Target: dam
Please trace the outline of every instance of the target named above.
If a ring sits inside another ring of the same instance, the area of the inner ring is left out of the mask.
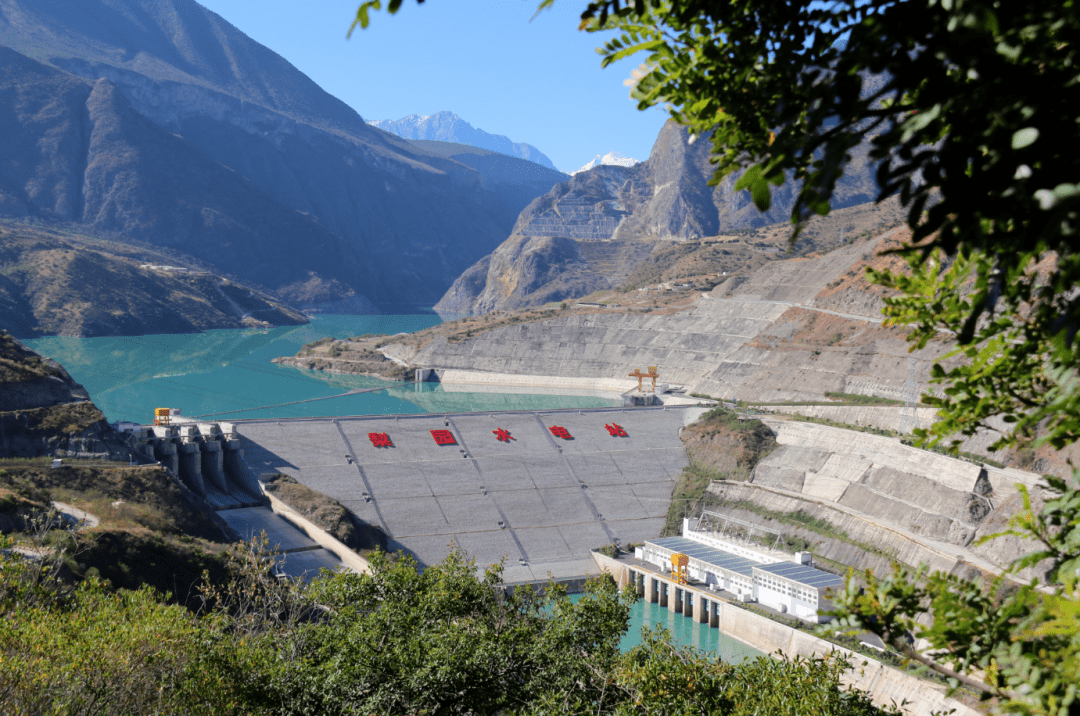
[[[678,432],[703,411],[699,408],[659,406],[629,409],[611,408],[432,415],[410,415],[240,421],[233,424],[250,470],[260,479],[280,473],[335,499],[365,521],[384,530],[391,550],[404,549],[424,565],[438,563],[457,545],[482,567],[506,559],[503,580],[510,584],[580,578],[599,572],[590,550],[615,543],[625,546],[655,537],[663,528],[674,483],[688,461]]]

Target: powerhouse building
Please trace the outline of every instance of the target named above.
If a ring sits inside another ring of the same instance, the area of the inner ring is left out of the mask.
[[[637,556],[665,571],[671,569],[671,554],[685,554],[689,560],[687,567],[688,577],[713,589],[731,592],[737,600],[745,602],[757,601],[763,605],[810,622],[825,621],[818,611],[832,608],[828,598],[830,591],[844,587],[844,578],[810,567],[808,553],[797,553],[791,561],[759,561],[721,549],[694,538],[696,533],[684,528],[684,536],[653,539],[646,541]],[[743,549],[743,554],[753,554]],[[717,544],[714,537],[710,542]]]

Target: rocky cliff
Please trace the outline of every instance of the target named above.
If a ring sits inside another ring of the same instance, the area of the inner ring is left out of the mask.
[[[787,220],[796,196],[791,182],[775,189],[770,210],[759,213],[746,191],[733,191],[739,175],[729,176],[716,187],[707,186],[714,168],[709,162],[710,143],[705,136],[692,143],[686,129],[670,121],[662,128],[648,160],[631,167],[601,165],[580,173],[534,200],[520,215],[509,238],[486,261],[488,275],[481,288],[476,265],[467,272],[468,280],[453,286],[435,308],[442,313],[479,314],[492,310],[517,308],[567,298],[618,285],[650,254],[675,242],[686,242]],[[856,150],[850,168],[837,190],[832,206],[837,209],[868,202],[877,195],[865,147]]]
[[[478,171],[367,125],[359,114],[326,93],[288,63],[192,0],[91,0],[73,5],[57,0],[0,0],[0,44],[4,45],[3,137],[0,147],[0,214],[72,222],[191,254],[214,268],[313,306],[363,302],[360,296],[395,306],[435,301],[458,275],[507,236],[518,211],[484,187]]]
[[[89,399],[87,392],[56,362],[45,359],[28,349],[7,333],[0,330],[0,457],[94,457],[117,460],[145,462],[106,421],[104,416]]]

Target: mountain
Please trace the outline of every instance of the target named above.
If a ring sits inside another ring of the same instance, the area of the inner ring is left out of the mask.
[[[550,159],[535,147],[526,143],[516,143],[502,135],[495,135],[474,127],[451,111],[442,111],[431,115],[413,114],[398,120],[371,120],[368,124],[406,139],[415,140],[431,140],[463,144],[490,150],[511,156],[522,158],[553,170],[554,166]]]
[[[367,125],[359,115],[283,60],[192,0],[0,0],[0,215],[82,226],[89,231],[173,251],[302,306],[355,310],[372,302],[391,309],[434,302],[458,275],[506,238],[521,207],[486,189],[478,171]]]
[[[176,256],[73,232],[25,224],[11,220],[0,220],[0,328],[17,337],[35,337],[45,334],[76,336],[127,335],[197,332],[210,329],[274,325],[297,325],[307,323],[307,317],[261,292],[195,266],[176,266]]]
[[[453,160],[470,167],[479,173],[482,186],[502,198],[508,207],[519,213],[534,199],[550,191],[555,185],[570,180],[570,175],[541,165],[535,162],[494,151],[464,144],[429,140],[410,140],[410,143],[428,152]]]
[[[603,155],[598,154],[590,161],[578,169],[569,174],[575,175],[601,165],[630,167],[640,163],[637,159],[626,157],[617,152],[610,152]]]
[[[0,205],[7,214],[83,224],[98,231],[113,232],[152,244],[173,248],[290,297],[309,275],[344,286],[369,272],[349,245],[313,219],[270,199],[264,192],[135,111],[117,88],[106,80],[91,82],[38,63],[9,49],[0,47],[0,178]]]
[[[584,295],[592,291],[621,285],[643,260],[674,242],[696,241],[730,232],[787,221],[797,193],[790,181],[774,189],[770,210],[759,213],[746,192],[733,190],[739,176],[731,174],[715,187],[707,186],[714,169],[709,161],[710,141],[690,143],[688,131],[670,120],[661,130],[647,161],[630,167],[603,164],[580,173],[534,200],[519,216],[511,234],[489,257],[484,257],[461,276],[434,308],[441,313],[478,315],[491,311],[527,307]],[[833,198],[834,209],[852,206],[876,199],[876,188],[865,145],[853,150],[853,159]]]

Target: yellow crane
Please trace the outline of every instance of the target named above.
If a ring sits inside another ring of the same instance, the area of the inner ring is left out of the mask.
[[[659,376],[657,369],[657,366],[648,366],[648,371],[643,373],[640,369],[636,369],[628,375],[631,377],[636,377],[638,380],[638,391],[642,392],[643,389],[642,384],[642,378],[652,378],[652,383],[651,392],[655,392],[656,386],[656,381]]]
[[[674,553],[671,555],[672,569],[672,578],[679,584],[686,585],[688,581],[688,574],[687,567],[689,559],[687,555],[679,553]]]

